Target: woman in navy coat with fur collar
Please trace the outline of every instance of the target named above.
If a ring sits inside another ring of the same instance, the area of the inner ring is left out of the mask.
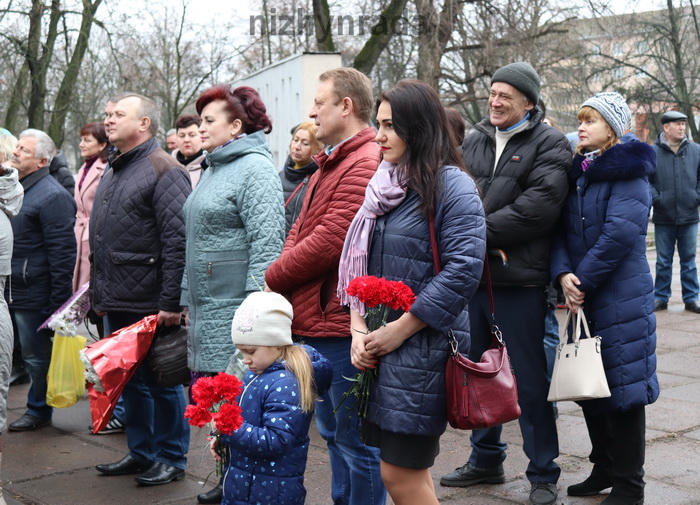
[[[611,486],[613,491],[602,503],[606,505],[636,505],[644,502],[645,405],[653,403],[658,397],[659,389],[656,373],[656,344],[653,284],[646,256],[646,234],[651,198],[647,178],[655,169],[655,152],[648,144],[635,141],[623,143],[619,141],[630,119],[630,112],[622,96],[617,93],[601,93],[585,102],[579,112],[579,147],[570,173],[571,187],[563,212],[561,234],[554,242],[551,263],[552,274],[560,283],[565,293],[568,308],[575,311],[583,307],[591,325],[591,332],[602,337],[602,355],[611,397],[581,402],[592,445],[590,460],[594,465],[591,475],[584,482],[568,487],[568,494],[575,496],[594,495]]]

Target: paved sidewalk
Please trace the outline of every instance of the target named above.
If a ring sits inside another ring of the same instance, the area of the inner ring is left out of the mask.
[[[90,505],[153,504],[194,504],[212,465],[205,449],[206,434],[204,430],[193,429],[186,480],[157,487],[138,487],[131,476],[101,477],[94,468],[95,464],[116,461],[127,452],[125,435],[95,436],[88,434],[89,410],[87,399],[72,407],[55,412],[53,426],[31,433],[5,433],[2,474],[8,504]],[[658,313],[658,374],[662,391],[660,399],[647,409],[646,505],[700,505],[700,316],[683,310],[676,264],[674,290],[668,311]],[[436,487],[441,503],[460,505],[499,505],[527,503],[529,485],[524,475],[526,465],[517,424],[509,423],[504,430],[504,437],[510,446],[505,466],[507,483],[495,486],[483,485],[465,489]],[[571,498],[565,495],[566,487],[585,478],[590,470],[587,458],[590,447],[581,410],[571,402],[560,403],[558,421],[561,455],[558,460],[562,468],[558,504],[594,505],[600,502],[603,497]],[[330,470],[323,442],[312,427],[312,443],[306,475],[308,505],[330,505]],[[469,433],[449,429],[441,441],[441,452],[431,472],[437,483],[441,475],[464,463],[469,449]],[[16,420],[23,413],[27,386],[10,387],[9,422]],[[649,252],[650,265],[654,264],[654,250]],[[211,487],[211,479],[204,490]]]

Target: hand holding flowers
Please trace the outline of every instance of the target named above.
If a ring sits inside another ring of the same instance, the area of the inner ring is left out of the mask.
[[[335,413],[349,396],[354,396],[359,418],[366,418],[370,393],[377,376],[377,358],[398,348],[414,331],[406,334],[404,330],[405,321],[409,321],[408,328],[417,325],[411,321],[417,321],[418,325],[422,324],[418,319],[410,315],[409,310],[416,297],[407,285],[402,282],[366,275],[354,279],[348,284],[347,293],[351,296],[356,296],[365,306],[364,322],[357,313],[353,313],[351,330],[353,337],[351,356],[354,365],[362,370],[353,378],[344,377],[354,383],[343,396]],[[404,322],[396,321],[387,326],[387,321],[390,311],[402,309],[405,313],[401,318]]]
[[[192,426],[204,427],[207,423],[211,423],[212,431],[210,450],[215,453],[216,467],[216,475],[219,477],[223,475],[227,457],[226,448],[221,442],[220,435],[230,435],[242,425],[243,421],[241,414],[241,409],[237,402],[242,390],[242,383],[237,377],[223,373],[220,373],[213,377],[201,377],[192,387],[192,395],[195,405],[187,405],[184,416]]]

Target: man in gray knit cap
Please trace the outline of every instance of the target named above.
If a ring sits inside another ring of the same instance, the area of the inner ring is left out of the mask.
[[[522,414],[519,420],[523,441],[523,449],[530,461],[526,473],[531,485],[529,503],[533,505],[550,505],[556,502],[560,467],[553,461],[559,454],[556,426],[552,405],[547,401],[548,383],[543,342],[546,301],[546,286],[549,282],[549,260],[550,238],[568,189],[567,172],[571,164],[569,144],[563,134],[542,122],[543,113],[537,106],[540,88],[540,75],[526,62],[515,62],[500,68],[493,75],[488,103],[489,114],[465,140],[462,146],[465,165],[479,185],[487,218],[487,240],[497,321],[508,347],[512,365],[516,373]],[[473,431],[471,437],[472,453],[465,465],[442,477],[440,485],[465,487],[481,483],[495,484],[506,482],[503,463],[507,446],[500,440],[501,426]],[[486,289],[482,286],[469,304],[472,344],[469,358],[477,362],[491,343],[491,313]]]

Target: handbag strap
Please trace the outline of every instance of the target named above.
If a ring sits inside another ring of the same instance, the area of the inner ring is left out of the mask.
[[[488,253],[487,249],[484,259],[484,267],[486,275],[486,284],[490,310],[491,314],[491,332],[495,341],[499,347],[504,345],[501,329],[496,325],[495,307],[492,284]],[[432,252],[435,274],[439,274],[442,270],[440,261],[438,245],[436,237],[434,219],[434,214],[429,214],[429,230]],[[456,346],[457,342],[451,329],[447,332],[452,346],[453,355],[457,353]]]
[[[567,316],[560,335],[560,344],[563,345],[568,342],[568,329],[571,324],[573,324],[572,333],[572,343],[577,345],[583,333],[585,338],[591,338],[590,329],[584,312],[582,307],[574,314],[571,310],[567,310]]]

